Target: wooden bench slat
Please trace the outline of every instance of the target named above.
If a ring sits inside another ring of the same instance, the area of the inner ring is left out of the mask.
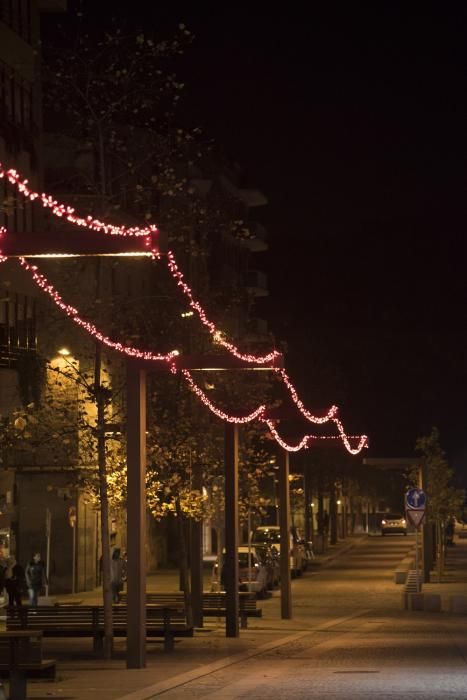
[[[68,637],[72,636],[81,637],[87,636],[93,637],[95,646],[103,636],[104,624],[104,614],[102,606],[80,606],[61,607],[57,606],[40,606],[33,609],[28,607],[9,609],[7,613],[7,629],[20,631],[25,628],[41,630],[43,636]],[[193,636],[193,626],[187,623],[185,609],[180,602],[173,608],[167,605],[157,605],[147,610],[146,637],[164,636],[164,645],[166,650],[172,650],[174,636]],[[127,608],[123,605],[113,606],[113,613],[114,635],[119,636],[127,636]]]
[[[217,614],[224,617],[226,610],[226,599],[225,592],[203,592],[203,614],[210,616]],[[239,609],[240,615],[255,616],[262,617],[262,610],[257,607],[257,601],[256,594],[252,592],[239,591]],[[183,593],[170,593],[148,592],[146,594],[147,610],[152,604],[181,603],[185,602]],[[124,592],[121,597],[122,602],[126,601],[126,595]]]

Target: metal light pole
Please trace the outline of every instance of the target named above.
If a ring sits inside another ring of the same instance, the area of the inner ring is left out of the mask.
[[[146,664],[146,563],[145,559],[146,523],[146,382],[145,370],[138,363],[128,359],[127,366],[127,540],[128,574],[127,589],[127,668],[143,668]]]
[[[291,574],[290,567],[290,503],[289,480],[289,452],[283,449],[279,453],[279,460],[280,464],[279,473],[279,511],[280,533],[280,562],[281,584],[281,619],[292,619],[292,613]]]
[[[45,595],[47,599],[49,595],[50,566],[50,561],[51,539],[51,512],[49,508],[46,508],[46,576]]]
[[[225,468],[225,546],[226,550],[225,561],[226,618],[226,637],[239,637],[239,604],[238,585],[239,575],[238,556],[239,530],[238,503],[238,428],[236,424],[225,422],[224,460]]]

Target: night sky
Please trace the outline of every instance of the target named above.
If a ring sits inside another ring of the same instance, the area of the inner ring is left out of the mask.
[[[258,267],[268,272],[270,297],[258,306],[258,315],[267,318],[278,339],[288,342],[287,369],[312,408],[339,402],[348,429],[370,434],[372,456],[410,456],[417,436],[439,426],[443,445],[460,473],[467,470],[467,442],[466,281],[466,61],[467,9],[463,3],[425,5],[420,13],[405,3],[312,3],[304,15],[295,4],[272,9],[272,4],[194,3],[148,8],[137,0],[122,5],[122,12],[134,12],[125,21],[132,27],[152,28],[162,36],[170,34],[182,21],[197,37],[179,66],[179,76],[187,85],[183,106],[185,120],[200,126],[245,170],[245,185],[260,188],[269,198],[269,205],[256,213],[269,229],[270,251],[258,257]],[[89,12],[100,12],[99,22],[103,24],[104,10],[115,3],[87,3]]]

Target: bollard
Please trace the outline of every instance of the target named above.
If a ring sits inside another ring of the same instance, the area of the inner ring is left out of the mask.
[[[457,614],[467,614],[467,596],[463,595],[450,595],[449,598],[449,612]]]
[[[441,598],[440,594],[430,593],[424,593],[424,610],[430,612],[441,612]]]
[[[424,593],[407,593],[408,605],[408,609],[412,611],[424,611]]]

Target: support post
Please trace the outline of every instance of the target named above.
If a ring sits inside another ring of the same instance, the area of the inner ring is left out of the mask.
[[[50,567],[51,526],[51,512],[49,508],[46,508],[46,576],[45,595],[47,599],[49,596]],[[75,563],[73,559],[73,570]],[[73,594],[74,592],[74,582],[73,584]]]
[[[144,668],[146,664],[146,573],[145,558],[146,512],[145,482],[146,470],[146,382],[145,371],[134,361],[128,359],[127,366],[127,549],[128,563],[127,602],[127,668]]]
[[[304,510],[305,526],[305,540],[308,542],[313,540],[313,524],[312,520],[313,516],[313,510],[311,504],[312,500],[311,477],[307,464],[305,462],[304,467],[304,496],[305,506]]]
[[[226,603],[226,637],[239,637],[239,606],[238,583],[239,576],[238,561],[239,524],[238,511],[238,428],[236,424],[226,422],[225,427],[225,440],[224,444],[225,468],[225,577]],[[222,558],[222,552],[219,558],[220,563]]]
[[[203,621],[202,597],[203,591],[203,565],[202,542],[202,523],[192,520],[190,531],[190,563],[191,585],[191,599],[192,605],[193,623],[195,627],[203,627]],[[202,490],[202,476],[200,464],[196,463],[193,468],[193,488],[200,491]]]
[[[292,603],[291,582],[290,559],[290,505],[289,482],[289,452],[283,449],[279,452],[279,512],[280,534],[280,561],[281,583],[281,619],[292,619]]]
[[[428,584],[430,580],[430,573],[433,567],[433,525],[425,520],[422,526],[422,541],[421,545],[422,549],[422,580]],[[419,486],[426,492],[428,485],[428,466],[425,460],[419,470]]]
[[[336,490],[333,482],[330,487],[330,493],[329,506],[330,514],[329,512],[330,535],[330,544],[335,545],[338,540],[338,523],[337,525],[338,514],[336,494]]]

